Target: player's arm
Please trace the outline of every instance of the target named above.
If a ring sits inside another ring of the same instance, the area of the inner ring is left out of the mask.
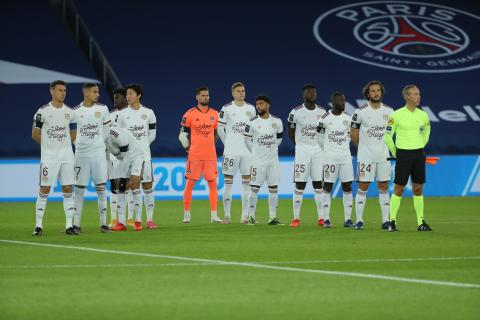
[[[244,134],[245,144],[247,148],[250,152],[252,151],[252,147],[253,141],[251,125],[249,124],[248,123],[245,127]]]
[[[295,115],[293,111],[292,109],[292,111],[289,115],[288,120],[288,136],[289,138],[295,146],[295,138],[296,122]]]
[[[429,140],[429,138],[431,130],[430,121],[428,115],[429,114],[425,114],[426,120],[426,124],[425,122],[424,128],[422,132],[422,135],[424,146],[426,146]]]
[[[227,116],[225,113],[225,108],[222,108],[219,114],[218,125],[218,135],[223,144],[224,142],[225,144],[226,135],[226,131],[225,127],[226,127]]]
[[[393,137],[395,133],[397,125],[396,121],[394,119],[393,115],[391,115],[387,123],[384,137],[384,141],[388,148],[391,154],[395,157],[396,157],[396,148],[395,143],[393,139]]]
[[[103,120],[102,118],[103,124],[103,136],[105,142],[108,139],[111,122],[109,111],[107,107],[105,105],[104,109]]]
[[[324,148],[325,128],[325,126],[323,122],[319,122],[318,126],[317,127],[317,142],[320,146],[323,151]]]
[[[278,147],[281,143],[283,139],[283,124],[281,120],[279,120],[278,123],[276,138],[277,138],[277,145]]]
[[[355,112],[352,117],[351,126],[350,136],[351,140],[354,144],[358,146],[359,142],[359,131],[361,123],[358,115],[357,112]]]
[[[32,139],[39,144],[41,144],[41,130],[43,126],[44,122],[43,121],[43,117],[40,111],[40,109],[34,116],[34,120],[32,128]]]
[[[190,130],[190,120],[188,116],[184,115],[181,122],[181,127],[179,136],[179,140],[182,146],[186,151],[188,153],[190,145],[191,136],[190,135],[191,131]]]
[[[214,142],[216,143],[219,139],[219,134],[217,129],[214,129]]]
[[[149,118],[149,127],[148,134],[149,144],[151,144],[156,138],[156,118],[154,113],[152,110],[151,115]]]

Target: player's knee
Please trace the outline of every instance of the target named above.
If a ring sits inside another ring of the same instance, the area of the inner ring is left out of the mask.
[[[48,195],[50,192],[51,187],[49,186],[41,186],[40,188],[40,192],[45,195]]]
[[[295,188],[299,190],[303,190],[301,191],[305,190],[306,186],[306,182],[296,182],[295,184]]]
[[[342,186],[342,191],[347,192],[351,192],[352,190],[352,182],[350,181],[351,182],[346,182],[341,184]]]
[[[412,191],[414,195],[418,196],[422,195],[423,189],[423,185],[419,184],[412,184]]]
[[[249,186],[251,187],[251,191],[256,194],[258,194],[259,190],[260,190],[260,186],[254,185]]]
[[[145,182],[143,183],[142,184],[142,188],[143,190],[147,190],[152,189],[152,187],[153,183],[151,182]]]
[[[119,180],[118,187],[118,191],[121,193],[125,193],[127,189],[127,180],[126,178],[122,178]]]
[[[71,185],[64,185],[66,186],[62,186],[62,192],[65,193],[72,193],[72,189],[73,189]]]
[[[359,182],[358,186],[359,190],[366,191],[364,192],[368,191],[369,185],[369,183],[367,182]],[[379,184],[379,189],[380,187],[380,182]]]
[[[378,187],[379,191],[387,191],[388,189],[388,181],[379,181],[378,183]]]
[[[97,192],[101,192],[105,191],[105,184],[97,184],[99,185],[95,185],[95,189]]]
[[[113,179],[111,180],[110,181],[110,189],[112,194],[117,194],[118,187],[117,185],[117,181]]]
[[[268,186],[269,193],[273,193],[274,194],[278,193],[278,186],[274,185],[276,186]]]
[[[401,185],[395,184],[394,187],[394,194],[398,196],[402,196],[404,191],[404,189],[405,187]]]
[[[314,189],[322,189],[322,181],[312,181],[312,185]]]
[[[333,187],[333,183],[325,182],[323,184],[323,189],[324,191],[329,193],[331,192]]]

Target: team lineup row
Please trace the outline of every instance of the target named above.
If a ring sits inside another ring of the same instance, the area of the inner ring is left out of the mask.
[[[156,119],[154,111],[140,104],[144,89],[136,83],[114,91],[114,110],[109,112],[107,106],[98,103],[99,89],[97,84],[84,84],[83,89],[84,101],[72,109],[65,105],[66,83],[58,79],[50,85],[52,101],[39,109],[34,116],[32,138],[41,145],[40,189],[36,204],[36,225],[33,235],[41,235],[43,231],[43,218],[50,188],[59,179],[64,196],[64,207],[66,218],[66,235],[80,235],[85,187],[92,178],[98,197],[101,231],[126,231],[129,224],[137,231],[142,230],[142,189],[147,217],[146,228],[158,228],[153,220],[155,201],[152,189],[153,176],[150,147],[156,136]],[[377,178],[382,216],[382,228],[396,231],[395,220],[396,211],[392,214],[388,192],[391,168],[389,160],[389,149],[394,156],[402,151],[398,134],[403,127],[395,122],[395,113],[412,105],[421,122],[415,129],[422,140],[421,148],[404,148],[415,150],[424,148],[430,131],[428,115],[416,107],[419,103],[419,89],[415,86],[407,86],[402,93],[408,105],[396,111],[382,103],[384,88],[378,80],[366,84],[363,92],[369,103],[357,109],[352,117],[345,112],[345,95],[335,91],[331,96],[331,110],[316,105],[317,93],[314,85],[308,84],[303,87],[303,104],[293,109],[288,116],[288,136],[295,145],[293,212],[292,228],[300,226],[300,213],[306,182],[312,181],[319,225],[327,228],[332,226],[330,216],[331,189],[338,178],[342,184],[345,226],[363,230],[363,213],[369,184]],[[254,224],[259,188],[266,183],[268,187],[269,225],[282,225],[277,217],[279,173],[278,146],[283,138],[283,125],[280,119],[270,114],[271,99],[265,95],[256,96],[255,106],[245,103],[245,86],[239,82],[232,85],[233,102],[223,106],[219,112],[209,107],[209,90],[205,86],[196,90],[197,105],[186,112],[182,118],[179,139],[187,153],[183,223],[189,223],[191,218],[190,210],[194,185],[203,175],[208,184],[212,223],[231,224],[232,185],[238,171],[242,180],[242,223]],[[425,178],[424,164],[412,171],[411,161],[401,167],[395,178],[395,192],[399,198],[410,176],[414,185],[424,186]],[[219,139],[225,144],[222,167],[225,182],[223,191],[224,219],[217,217],[217,157],[215,142]],[[350,150],[350,140],[358,146],[357,178],[359,185],[355,200],[357,222],[354,226],[352,219],[353,199],[352,186],[354,175]],[[106,223],[107,193],[105,186],[108,178],[112,186],[110,198],[111,216],[110,227]],[[423,219],[423,196],[421,213],[417,213],[419,229],[430,229]],[[396,143],[392,138],[397,128]],[[127,218],[127,198],[129,210]]]

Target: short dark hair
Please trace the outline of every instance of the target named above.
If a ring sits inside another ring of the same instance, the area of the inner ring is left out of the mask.
[[[367,100],[370,98],[368,96],[369,92],[369,88],[373,85],[379,85],[382,93],[382,97],[384,96],[386,92],[384,87],[382,83],[378,80],[374,80],[372,81],[371,81],[364,86],[362,90],[362,93]]]
[[[302,91],[305,91],[307,89],[316,89],[315,85],[310,83],[306,84],[305,84],[302,89]]]
[[[50,88],[54,89],[53,88],[57,85],[61,85],[66,86],[66,82],[62,80],[56,80],[52,82],[51,81]]]
[[[330,96],[330,100],[334,100],[332,99],[338,96],[344,96],[344,94],[343,93],[339,91],[334,91],[336,92],[332,92]]]
[[[200,86],[202,87],[198,87],[195,92],[196,96],[197,95],[202,91],[209,91],[209,88],[205,86]]]
[[[264,94],[256,96],[255,102],[256,101],[257,101],[261,100],[267,102],[270,106],[271,102],[271,101],[268,95],[265,95]]]
[[[98,87],[98,84],[96,83],[84,83],[82,86],[83,89],[87,89],[95,87]]]
[[[113,90],[113,95],[118,94],[125,96],[126,96],[126,89],[122,87],[119,87]]]
[[[232,84],[231,89],[232,91],[238,87],[245,87],[243,83],[239,82],[236,82]]]
[[[140,84],[134,83],[132,83],[125,86],[125,92],[129,89],[130,89],[136,92],[137,95],[142,95],[143,97],[143,88]]]

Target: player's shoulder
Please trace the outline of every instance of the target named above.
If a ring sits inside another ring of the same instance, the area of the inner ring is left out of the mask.
[[[62,105],[69,111],[73,111],[73,109],[69,106],[65,104]]]
[[[40,112],[45,112],[49,106],[50,104],[51,103],[47,103],[38,108],[37,113]]]
[[[325,111],[326,113],[326,108],[323,107],[319,105],[316,105],[317,109],[321,111]]]
[[[232,106],[233,104],[234,103],[230,102],[226,104],[221,107],[221,109],[226,109]]]
[[[350,119],[351,115],[350,114],[344,111],[343,110],[342,115],[345,117],[349,117]]]
[[[108,109],[107,105],[100,103],[97,102],[96,105],[102,107],[107,107],[107,109]]]
[[[360,112],[367,110],[367,109],[369,105],[370,104],[366,103],[362,105],[357,108],[356,111],[357,113]]]
[[[75,111],[78,111],[82,106],[82,105],[80,102],[79,104],[73,107],[74,112]]]
[[[390,106],[386,104],[382,103],[382,106],[386,108],[387,109],[391,110],[392,112],[394,110],[393,107]]]
[[[185,116],[190,116],[195,113],[196,110],[197,112],[197,107],[192,107],[186,111],[184,115]]]
[[[303,107],[304,109],[304,105],[302,104],[296,107],[294,107],[292,111],[298,111],[302,109]]]
[[[320,119],[325,119],[331,114],[330,111],[326,111],[326,113],[320,117],[322,118]]]
[[[260,116],[256,115],[248,120],[251,122],[253,122],[259,118],[259,117]]]

